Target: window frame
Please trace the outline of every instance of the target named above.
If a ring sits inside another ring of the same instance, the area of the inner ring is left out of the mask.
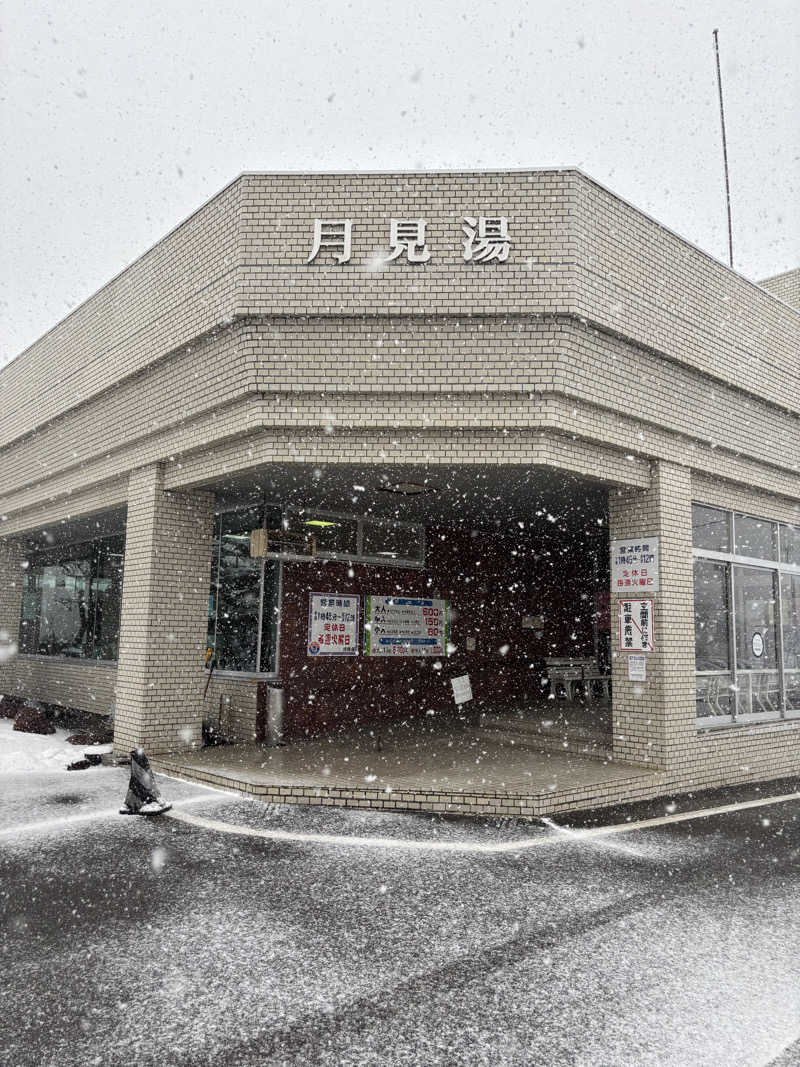
[[[728,540],[732,551],[722,552],[693,546],[692,559],[706,559],[726,565],[726,573],[729,620],[730,670],[723,672],[695,672],[695,678],[710,678],[715,675],[730,676],[734,697],[731,714],[723,716],[696,716],[697,729],[713,729],[725,726],[780,722],[800,719],[800,708],[789,708],[787,698],[787,683],[784,656],[783,604],[782,575],[800,575],[800,565],[782,562],[782,530],[794,524],[753,514],[745,510],[723,508],[694,499],[692,505],[716,510],[727,516]],[[737,654],[736,567],[757,568],[771,573],[775,598],[777,671],[780,694],[778,709],[775,714],[740,712],[738,695],[741,690],[739,683],[739,675],[752,675],[760,672],[739,667]],[[735,519],[736,515],[762,522],[775,523],[776,529],[776,559],[757,558],[736,554]]]
[[[125,530],[121,532],[108,534],[102,537],[90,537],[44,547],[34,547],[25,553],[26,566],[25,576],[35,567],[62,566],[79,558],[74,553],[84,546],[91,566],[89,581],[90,588],[101,580],[100,570],[109,557],[107,542],[112,541],[122,541],[119,587],[119,615],[117,619],[116,634],[117,658],[109,659],[93,655],[89,656],[67,655],[63,653],[31,652],[22,651],[21,627],[23,623],[24,597],[27,589],[23,586],[18,625],[19,658],[35,659],[43,662],[87,665],[94,664],[116,667],[119,661],[119,645],[121,624],[125,558],[126,534]],[[97,643],[96,633],[97,617],[97,590],[93,590],[92,651]],[[37,622],[41,620],[41,587],[37,591]]]
[[[288,507],[269,499],[257,504],[247,501],[214,510],[215,529],[223,514],[242,511],[255,507],[261,508],[261,528],[267,529],[266,516],[268,508],[280,509],[282,523],[290,529],[292,520],[303,515],[324,519],[356,521],[356,554],[335,553],[320,551],[314,556],[290,552],[268,552],[260,560],[258,627],[255,662],[260,665],[263,645],[265,569],[267,562],[277,562],[278,574],[276,601],[282,615],[282,607],[285,563],[312,562],[316,559],[407,569],[424,569],[426,553],[425,528],[423,524],[391,519],[387,520],[327,509]],[[363,528],[365,524],[406,528],[418,532],[421,554],[421,559],[394,558],[363,555]],[[247,680],[271,680],[280,677],[281,627],[280,622],[276,629],[274,667],[272,671],[242,671],[215,668],[215,675],[221,678]],[[216,548],[216,576],[216,584],[209,587],[214,589],[214,614],[213,643],[207,640],[207,645],[216,651],[217,617],[220,601],[220,568],[222,539],[220,535]]]
[[[222,543],[221,526],[221,515],[245,510],[258,506],[261,510],[261,528],[266,528],[266,509],[271,506],[269,502],[261,504],[244,503],[215,510],[214,517],[215,528],[219,521],[219,535],[216,546],[216,562],[212,557],[212,570],[216,563],[216,582],[209,587],[214,589],[213,642],[209,643],[207,634],[206,648],[211,647],[216,655],[217,627],[220,598],[220,579]],[[283,582],[283,558],[277,554],[261,557],[258,572],[259,595],[258,616],[258,630],[256,643],[255,660],[257,667],[261,665],[263,634],[265,567],[268,558],[278,563],[278,575],[276,601],[282,612]],[[241,671],[229,669],[215,669],[215,675],[222,678],[253,680],[274,679],[279,678],[281,629],[280,624],[276,629],[274,667],[273,671]]]

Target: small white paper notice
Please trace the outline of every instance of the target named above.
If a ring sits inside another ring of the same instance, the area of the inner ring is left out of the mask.
[[[634,681],[646,681],[646,655],[628,655],[628,672],[629,680]]]
[[[473,697],[469,675],[466,675],[458,677],[452,678],[451,683],[456,704],[460,705],[473,699]]]

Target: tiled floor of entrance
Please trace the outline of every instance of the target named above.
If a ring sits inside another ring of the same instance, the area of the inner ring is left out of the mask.
[[[510,721],[507,731],[495,715],[492,723],[450,724],[433,729],[409,729],[380,737],[364,733],[297,742],[276,749],[255,745],[230,745],[160,758],[153,763],[159,770],[283,803],[316,804],[500,815],[532,816],[659,795],[665,777],[658,771],[561,749],[551,736],[545,740],[546,751],[535,734]]]

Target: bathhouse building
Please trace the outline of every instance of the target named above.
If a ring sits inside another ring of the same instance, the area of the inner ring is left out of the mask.
[[[243,174],[0,372],[0,692],[113,716],[116,751],[139,745],[166,766],[220,781],[191,760],[212,733],[252,747],[282,736],[284,762],[303,749],[444,728],[474,737],[515,734],[513,790],[498,770],[512,746],[496,748],[493,781],[435,788],[415,782],[412,746],[401,789],[390,795],[366,783],[272,778],[262,791],[293,800],[529,813],[800,773],[800,271],[754,284],[665,228],[575,169],[477,173]],[[532,772],[520,787],[520,759],[561,748],[585,771],[545,790]]]

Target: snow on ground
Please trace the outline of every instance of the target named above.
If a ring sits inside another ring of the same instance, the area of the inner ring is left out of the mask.
[[[800,936],[797,908],[797,804],[631,833],[612,841],[514,822],[453,820],[396,813],[269,806],[158,775],[158,784],[175,807],[254,829],[315,830],[333,835],[326,845],[227,836],[170,818],[136,819],[117,815],[129,778],[125,767],[66,773],[65,762],[83,749],[65,744],[65,730],[49,737],[16,734],[0,722],[0,752],[16,750],[35,767],[28,773],[0,774],[0,905],[5,897],[5,1056],[17,1067],[152,1066],[371,1065],[465,1064],[552,1067],[764,1067],[797,1036],[800,1019],[796,975]],[[340,847],[335,834],[370,836],[477,842],[553,837],[553,845],[500,855]]]
[[[65,772],[68,765],[83,758],[84,750],[100,753],[111,752],[112,745],[92,746],[69,745],[65,739],[78,731],[73,730],[57,729],[55,734],[47,735],[31,734],[13,730],[13,720],[0,719],[0,775],[6,776],[25,775],[39,773],[54,774]]]

